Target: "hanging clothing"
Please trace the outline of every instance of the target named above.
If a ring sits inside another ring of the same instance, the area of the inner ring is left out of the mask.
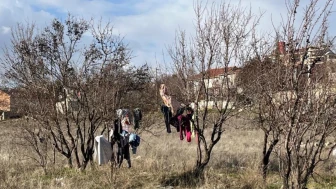
[[[122,118],[123,114],[124,111],[121,109],[117,109],[116,112],[118,118]]]
[[[162,105],[161,108],[161,112],[163,113],[164,117],[165,124],[167,132],[167,133],[171,133],[170,120],[172,116],[172,114],[170,110],[170,108],[165,105]]]
[[[120,140],[121,141],[117,143],[118,145],[117,160],[119,168],[120,167],[124,159],[126,159],[128,163],[128,167],[131,168],[131,161],[129,149],[130,148],[129,137],[129,133],[127,131],[123,131],[120,135],[121,136]]]
[[[191,120],[190,121],[191,135],[192,138],[196,137],[195,131],[195,127],[194,122],[195,115],[193,115]]]
[[[181,103],[177,101],[177,100],[173,98],[168,94],[168,90],[166,86],[163,84],[162,83],[159,90],[160,94],[160,95],[164,103],[165,104],[161,106],[161,110],[164,115],[165,123],[167,131],[167,133],[171,133],[171,130],[170,125],[175,126],[178,133],[180,130],[180,128],[178,120],[178,116],[182,114],[183,114],[184,109],[182,108],[181,107]]]
[[[161,105],[161,112],[162,112],[164,116],[165,124],[167,131],[167,133],[171,133],[171,126],[175,127],[178,133],[180,130],[180,128],[178,124],[177,116],[172,116],[172,111],[171,113],[170,108],[165,105]]]
[[[111,144],[107,139],[106,140],[102,134],[101,136],[97,136],[95,137],[94,146],[94,156],[93,154],[94,160],[96,160],[98,162],[98,166],[99,165],[105,164],[112,159],[113,151],[112,146],[111,148]]]
[[[121,122],[122,128],[122,130],[129,132],[129,130],[131,126],[131,124],[128,116],[126,114],[126,116],[122,118]]]
[[[139,128],[140,126],[140,122],[142,119],[142,113],[140,108],[135,108],[133,111],[134,124],[134,128],[135,130]]]
[[[112,136],[111,141],[115,140],[113,141],[120,141],[120,135],[122,132],[122,126],[121,121],[120,119],[116,119],[115,118],[114,123],[113,136],[112,134],[111,138]]]
[[[191,137],[193,138],[195,137],[195,133],[194,120],[195,117],[193,108],[192,107],[187,107],[186,109],[187,111],[187,115],[186,115],[189,120],[190,127]]]
[[[113,143],[117,143],[117,162],[119,167],[120,167],[124,159],[126,159],[128,163],[128,167],[130,168],[131,166],[131,162],[129,148],[130,148],[129,139],[129,135],[127,131],[125,130],[127,126],[128,125],[125,125],[127,121],[127,119],[120,120],[122,119],[119,118],[114,121],[114,128],[112,138],[111,140]],[[124,123],[124,128],[123,126]]]
[[[165,105],[171,109],[172,115],[175,115],[181,104],[182,103],[178,102],[175,98],[173,98],[169,95],[167,87],[163,84],[161,84],[159,91],[161,97]]]
[[[186,119],[185,124],[184,122],[185,126],[186,138],[187,142],[191,142],[191,138],[192,132],[191,134],[190,120],[188,119]]]
[[[133,154],[136,154],[137,147],[140,145],[140,137],[137,135],[133,133],[131,133],[129,137],[129,143],[130,143]]]
[[[181,115],[179,115],[178,118],[178,120],[180,128],[180,140],[183,140],[185,136],[186,138],[187,142],[191,142],[191,135],[190,120],[187,116]]]

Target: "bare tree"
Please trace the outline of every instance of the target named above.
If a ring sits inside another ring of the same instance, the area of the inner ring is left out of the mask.
[[[126,98],[130,91],[136,91],[142,89],[144,84],[150,79],[147,66],[137,68],[130,66],[131,52],[120,36],[114,34],[111,23],[94,25],[94,21],[90,22],[70,16],[63,22],[56,19],[48,26],[38,33],[34,26],[19,24],[12,34],[12,44],[6,49],[2,64],[6,72],[6,77],[20,92],[21,97],[25,99],[22,104],[21,109],[24,114],[37,120],[41,128],[48,133],[49,140],[56,150],[67,158],[70,166],[73,166],[73,158],[78,168],[85,169],[87,165],[92,159],[93,152],[94,138],[98,133],[102,133],[108,128],[108,124],[112,124],[115,117],[115,111]],[[85,40],[84,33],[90,33],[92,42],[84,47]]]
[[[324,65],[318,65],[319,61],[318,57],[324,56],[318,53],[314,56],[310,51],[314,47],[320,50],[327,47],[324,46],[328,26],[327,21],[332,7],[333,1],[326,1],[322,9],[318,8],[318,1],[312,0],[304,9],[302,22],[297,30],[296,23],[300,6],[299,2],[291,2],[287,1],[288,7],[288,20],[286,25],[284,25],[282,35],[287,44],[287,60],[283,61],[288,64],[286,77],[289,81],[286,86],[288,89],[289,94],[282,98],[283,106],[277,110],[283,115],[285,125],[282,140],[282,144],[283,150],[280,154],[281,160],[281,174],[283,178],[284,188],[305,188],[311,175],[312,175],[317,164],[329,158],[331,150],[326,150],[324,144],[328,138],[333,134],[336,128],[333,119],[335,111],[335,94],[331,89],[331,81],[326,74],[326,70],[319,72],[315,70]],[[303,57],[297,58],[299,50],[303,50]]]
[[[275,94],[279,91],[279,86],[277,81],[281,80],[282,65],[278,63],[273,63],[267,58],[256,57],[250,61],[246,62],[238,77],[238,85],[242,91],[240,94],[240,105],[246,110],[252,113],[252,121],[256,123],[257,127],[261,129],[264,133],[263,140],[263,145],[261,166],[261,170],[264,181],[266,181],[267,175],[267,171],[271,155],[276,146],[280,140],[281,126],[278,121],[279,115],[276,109],[277,105],[274,99]]]
[[[285,87],[286,89],[279,99],[279,105],[277,109],[282,116],[283,130],[281,137],[281,150],[280,154],[281,172],[284,188],[306,188],[308,180],[313,173],[316,166],[321,162],[329,158],[331,151],[326,149],[324,144],[328,138],[333,134],[336,128],[333,119],[335,111],[335,94],[331,89],[331,82],[326,69],[322,69],[325,65],[326,60],[321,60],[327,47],[326,45],[330,41],[326,41],[328,28],[327,20],[332,10],[333,0],[326,0],[320,9],[320,1],[312,0],[307,5],[303,5],[298,1],[286,1],[288,9],[288,20],[283,26],[279,34],[286,43],[286,53],[280,58],[287,66],[283,74],[286,80]],[[300,7],[303,6],[302,18],[300,20]],[[311,51],[317,49],[316,53]]]
[[[231,86],[229,79],[230,66],[234,65],[247,58],[248,53],[246,51],[249,39],[259,20],[260,16],[254,16],[249,8],[243,8],[239,5],[223,3],[218,4],[207,5],[197,2],[195,6],[196,23],[195,24],[195,33],[188,41],[184,31],[179,31],[176,36],[175,44],[169,48],[169,53],[173,61],[176,75],[178,80],[177,84],[182,94],[184,94],[184,100],[191,102],[199,103],[202,99],[204,102],[204,107],[197,106],[195,110],[195,115],[194,124],[198,135],[197,160],[195,167],[195,174],[201,174],[210,160],[213,148],[221,138],[224,131],[223,125],[227,119],[229,119],[233,112],[233,105],[235,101],[236,89]],[[220,68],[224,69],[224,73],[219,80],[220,90],[217,96],[214,96],[211,87],[209,87],[211,76],[209,69]],[[215,99],[215,106],[214,121],[210,120],[209,108],[208,103]],[[206,130],[210,131],[211,135],[207,137]]]
[[[43,133],[38,125],[38,124],[29,123],[28,125],[27,121],[29,120],[25,121],[19,122],[13,126],[13,130],[15,131],[12,135],[14,145],[16,145],[21,147],[26,150],[20,150],[18,155],[22,158],[28,158],[32,160],[38,165],[42,168],[45,174],[47,173],[47,166],[49,162],[50,156],[49,158],[48,152],[50,152],[50,150],[48,150],[48,144],[47,139],[48,141],[47,133]]]
[[[310,0],[306,6],[303,2],[286,0],[288,15],[280,29],[276,29],[276,51],[264,53],[258,50],[261,45],[253,47],[255,54],[254,64],[247,65],[246,69],[256,67],[257,72],[251,77],[247,76],[249,81],[245,80],[245,88],[247,93],[254,92],[255,108],[259,119],[259,127],[263,129],[265,133],[264,141],[263,160],[270,160],[267,153],[272,151],[277,144],[276,152],[280,159],[280,173],[283,179],[283,188],[306,188],[308,181],[318,164],[329,158],[332,148],[327,150],[324,144],[334,133],[336,128],[333,119],[335,111],[335,94],[332,89],[331,69],[327,66],[329,61],[325,55],[333,45],[333,41],[328,41],[328,21],[334,1],[330,0],[324,1]],[[266,179],[267,161],[263,165],[263,174]],[[271,141],[267,138],[270,130],[271,132]]]

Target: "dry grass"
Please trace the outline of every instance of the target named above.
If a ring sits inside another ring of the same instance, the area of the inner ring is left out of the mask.
[[[132,155],[132,169],[127,169],[125,161],[122,168],[111,170],[110,164],[101,166],[93,165],[89,166],[85,172],[65,167],[65,159],[60,156],[56,156],[56,164],[48,164],[48,173],[44,174],[43,169],[24,155],[30,152],[28,148],[15,144],[12,137],[14,133],[20,132],[16,129],[16,125],[21,120],[15,120],[0,122],[0,164],[1,168],[0,173],[0,188],[66,188],[70,189],[103,188],[216,188],[263,188],[262,179],[258,172],[258,167],[260,158],[262,139],[262,132],[258,130],[249,127],[247,122],[240,119],[233,119],[225,126],[226,130],[221,141],[217,145],[213,151],[212,158],[206,171],[203,179],[199,178],[194,178],[190,173],[196,161],[196,142],[194,138],[191,143],[179,140],[179,134],[175,131],[170,134],[166,133],[162,122],[158,123],[150,132],[143,132],[141,135],[142,139],[141,144],[136,154]],[[319,176],[315,176],[316,181],[310,184],[310,188],[331,188],[336,185],[335,168],[334,160],[329,160],[328,164],[322,165],[319,169],[320,173]],[[271,172],[268,179],[267,188],[281,188],[281,181],[275,172]],[[276,171],[276,160],[272,161],[271,170]]]

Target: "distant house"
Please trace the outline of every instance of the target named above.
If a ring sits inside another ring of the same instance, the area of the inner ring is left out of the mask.
[[[296,63],[299,64],[303,63],[304,65],[309,66],[313,64],[334,63],[336,63],[336,55],[330,48],[326,46],[322,47],[308,46],[309,47],[305,48],[296,49],[294,53]],[[278,44],[277,48],[272,52],[274,53],[270,56],[274,61],[277,57],[275,56],[278,55],[281,57],[289,58],[288,54],[289,55],[286,43],[283,41],[279,41]],[[288,62],[284,62],[285,64]]]
[[[318,84],[325,81],[324,78],[331,79],[334,83],[334,89],[336,89],[336,55],[330,48],[326,46],[318,47],[313,46],[309,46],[302,48],[295,49],[293,53],[288,51],[288,45],[283,41],[279,41],[276,46],[270,54],[266,55],[265,63],[279,63],[281,70],[285,74],[286,70],[285,68],[295,69],[296,73],[300,70],[307,74],[301,77],[308,79],[304,81],[314,81]],[[296,99],[297,97],[292,87],[282,87],[284,86],[272,90],[279,90],[277,91],[273,91],[273,102],[278,105],[288,101],[292,99]],[[245,67],[242,75],[248,72],[249,67]],[[315,90],[314,92],[316,96],[320,95],[320,90]],[[272,66],[274,64],[268,64],[268,66]],[[276,84],[280,85],[280,82]]]
[[[225,106],[226,102],[227,101],[223,101],[223,95],[224,93],[225,95],[227,86],[225,82],[228,81],[229,88],[231,89],[235,89],[236,87],[236,80],[237,74],[240,70],[240,68],[236,67],[229,67],[225,68],[219,68],[209,69],[207,72],[198,74],[192,77],[191,81],[193,84],[195,92],[199,89],[200,85],[201,79],[204,78],[204,83],[210,97],[210,101],[208,101],[208,108],[210,109],[216,106],[222,107]],[[201,98],[198,104],[201,109],[205,108],[206,104],[205,98]],[[206,77],[201,77],[204,75]]]
[[[5,118],[5,112],[9,112],[10,110],[10,95],[0,90],[0,111],[1,115],[0,116],[0,120],[4,120]]]
[[[311,69],[310,73],[316,72],[317,71],[322,68],[327,68],[328,71],[324,73],[333,80],[334,84],[336,84],[336,54],[331,50],[329,46],[315,47],[317,46],[309,46],[305,48],[296,49],[294,53],[295,62],[296,66],[302,65],[303,63],[303,67],[300,66],[300,69],[304,69],[309,70]],[[286,43],[283,41],[279,41],[277,47],[269,57],[274,61],[277,59],[278,54],[280,58],[284,60],[284,65],[288,65],[290,54],[288,51]]]

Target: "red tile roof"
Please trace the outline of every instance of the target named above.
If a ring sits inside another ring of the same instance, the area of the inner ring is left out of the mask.
[[[212,69],[208,70],[209,76],[211,78],[219,76],[224,74],[225,72],[225,68],[214,68],[216,69]],[[227,67],[227,72],[228,74],[237,73],[235,72],[239,70],[239,68],[235,67]]]
[[[218,77],[222,75],[224,75],[225,72],[225,68],[213,68],[215,69],[210,69],[206,72],[209,78],[213,78]],[[236,73],[240,71],[240,68],[239,68],[235,66],[233,67],[227,67],[227,73],[228,75]],[[199,73],[199,74],[193,76],[192,79],[197,79],[201,78],[202,74],[203,73]]]

